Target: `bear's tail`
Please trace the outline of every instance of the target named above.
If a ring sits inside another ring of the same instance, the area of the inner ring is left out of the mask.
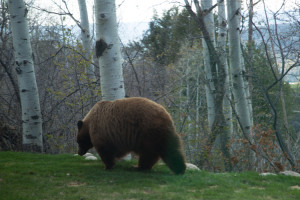
[[[186,169],[185,158],[183,153],[183,149],[181,141],[179,137],[179,135],[174,132],[170,134],[169,135],[165,150],[161,155],[162,159],[171,170],[176,174],[184,174]]]

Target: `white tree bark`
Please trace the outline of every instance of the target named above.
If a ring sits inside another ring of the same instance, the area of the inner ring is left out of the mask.
[[[206,76],[206,83],[205,87],[206,95],[207,106],[208,116],[208,120],[209,128],[211,128],[215,118],[215,113],[214,96],[215,88],[214,83],[212,79],[212,71],[210,61],[210,57],[209,52],[205,39],[202,39],[202,43],[204,51],[203,52],[204,64],[204,68]],[[210,38],[214,45],[215,47],[215,35],[214,20],[213,13],[209,11],[204,18],[204,22],[206,26],[208,33],[209,31]],[[212,0],[202,0],[201,2],[202,10],[207,10],[212,7]]]
[[[211,127],[211,133],[209,136],[207,143],[207,147],[203,153],[208,154],[211,152],[212,148],[217,136],[225,132],[224,128],[225,120],[223,105],[223,103],[225,92],[225,79],[226,81],[225,63],[221,62],[219,53],[216,51],[215,44],[215,38],[211,36],[210,30],[208,30],[207,26],[212,26],[212,23],[206,24],[210,22],[205,22],[204,17],[207,17],[207,14],[214,8],[211,6],[204,6],[202,3],[202,8],[198,5],[198,0],[194,0],[194,4],[198,13],[193,12],[189,3],[188,0],[185,0],[186,7],[188,11],[195,20],[199,26],[203,35],[203,37],[210,53],[208,54],[210,57],[210,63],[212,77],[212,81],[215,85],[215,90],[213,94],[214,100],[214,108],[215,118]],[[227,160],[230,159],[230,154],[227,145],[222,146],[222,150]],[[225,162],[225,167],[228,171],[232,170],[232,166],[230,162]],[[201,167],[207,158],[202,156],[199,163]],[[223,144],[227,144],[227,141],[221,143]],[[227,137],[222,138],[227,139]]]
[[[117,27],[116,12],[115,0],[95,0],[96,31],[96,55],[99,59],[100,74],[101,92],[102,100],[113,100],[120,99],[125,97],[125,92],[121,59],[120,43],[119,40]],[[130,160],[132,156],[129,154],[123,159]]]
[[[125,97],[125,93],[121,60],[120,44],[117,30],[116,11],[115,0],[95,0],[96,29],[96,35],[97,39],[96,46],[96,54],[99,58],[100,76],[101,88],[102,100],[111,100],[120,99]]]
[[[248,80],[248,78],[244,77],[243,76],[244,81],[245,93],[248,106],[249,113],[250,119],[250,124],[252,128],[253,126],[253,115],[252,100],[250,92],[250,86]],[[246,69],[243,55],[242,51],[240,51],[241,53],[241,64],[243,72],[246,72]]]
[[[243,75],[242,60],[241,56],[240,35],[240,27],[239,20],[241,7],[237,0],[227,0],[227,16],[229,28],[228,37],[229,35],[229,53],[230,69],[232,80],[232,90],[234,98],[235,107],[237,114],[242,126],[243,131],[247,135],[248,139],[251,139],[251,122],[250,117],[249,106],[248,102],[246,98],[246,90]]]
[[[231,102],[230,104],[231,99],[230,82],[228,65],[227,60],[226,46],[227,26],[227,22],[225,12],[225,8],[224,1],[220,0],[218,0],[218,26],[219,28],[217,42],[217,47],[220,57],[221,62],[225,64],[225,72],[226,76],[225,83],[225,95],[223,103],[224,105],[224,112],[226,123],[227,128],[226,129],[227,134],[225,135],[229,136],[232,132],[233,130],[232,119],[232,115]]]
[[[253,24],[252,26],[253,21],[254,9],[254,5],[253,0],[250,0],[249,2],[249,6],[248,11],[249,9],[248,30],[248,53],[249,57],[248,59],[250,63],[253,63],[253,48],[254,44],[253,39]],[[249,103],[251,123],[253,127],[253,116],[252,97],[252,92],[253,88],[252,79],[253,73],[252,75],[252,70],[248,70],[249,77],[247,82],[248,84],[247,88],[249,93],[248,99]]]
[[[26,17],[28,11],[24,4],[23,0],[8,0],[9,11],[10,15],[10,19],[13,41],[14,52],[15,58],[15,63],[19,88],[22,112],[23,144],[23,149],[26,151],[32,151],[41,152],[43,151],[42,132],[42,118],[40,108],[39,98],[34,69],[32,53],[29,35],[28,27],[28,23]]]
[[[91,56],[91,37],[90,33],[88,15],[86,5],[86,1],[84,0],[78,0],[79,9],[80,13],[81,22],[80,24],[81,32],[81,36],[83,47],[85,51],[85,58],[88,59],[92,59]],[[91,63],[87,71],[87,74],[90,80],[94,81],[96,79],[95,76],[95,72],[94,67]]]

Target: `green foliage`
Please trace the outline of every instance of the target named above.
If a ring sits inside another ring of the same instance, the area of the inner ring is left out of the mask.
[[[177,176],[172,174],[168,168],[161,164],[156,165],[152,171],[144,172],[138,172],[132,166],[136,161],[129,162],[125,161],[118,163],[115,169],[108,171],[104,170],[103,164],[98,161],[87,161],[80,157],[75,157],[71,155],[51,155],[22,153],[0,152],[0,199],[12,200],[39,199],[94,199],[156,199],[176,199],[183,200],[187,199],[224,200],[235,200],[246,199],[250,200],[281,199],[297,200],[300,196],[299,183],[299,178],[280,175],[264,177],[252,172],[238,173],[215,173],[192,171],[187,171],[186,174]]]
[[[163,65],[167,65],[176,61],[181,45],[185,43],[189,40],[191,44],[194,38],[199,38],[200,32],[198,27],[195,23],[190,17],[188,13],[185,9],[181,11],[176,7],[174,7],[169,10],[163,13],[163,17],[159,17],[156,15],[154,15],[153,19],[149,24],[149,30],[144,36],[141,42],[144,46],[146,50],[154,59],[156,63]]]
[[[253,110],[254,116],[254,120],[255,124],[263,124],[267,126],[272,126],[272,114],[270,110],[270,104],[267,102],[265,94],[268,92],[271,100],[275,107],[278,113],[279,121],[283,120],[279,89],[280,85],[279,81],[274,87],[267,91],[268,87],[270,87],[276,80],[271,68],[270,69],[269,63],[264,51],[261,47],[258,46],[254,48],[253,57],[253,63],[252,61],[253,71],[250,67],[246,61],[246,67],[248,70],[248,74],[253,74],[252,81],[252,88],[253,86],[252,95]],[[283,81],[282,84],[282,90],[284,94],[287,112],[288,115],[291,114],[292,109],[295,102],[294,93],[288,83]],[[274,67],[274,64],[272,60],[271,61]],[[245,55],[247,60],[247,55]]]

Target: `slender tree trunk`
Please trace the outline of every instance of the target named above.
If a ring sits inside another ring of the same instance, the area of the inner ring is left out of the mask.
[[[125,97],[125,92],[121,59],[120,43],[118,35],[117,28],[116,11],[115,0],[95,0],[96,29],[96,55],[99,60],[100,74],[101,92],[102,100],[113,100],[120,99]],[[130,154],[124,158],[126,160],[131,160],[131,156]]]
[[[92,58],[91,51],[91,37],[90,33],[88,15],[86,5],[86,1],[84,0],[78,0],[78,3],[80,12],[81,24],[80,22],[81,30],[81,37],[83,46],[85,53],[85,58],[89,60],[93,59]],[[90,64],[87,71],[88,76],[90,81],[92,82],[96,80],[95,75],[94,66],[91,64]]]
[[[197,69],[196,87],[196,131],[195,129],[196,133],[196,140],[200,141],[199,140],[199,128],[200,126],[199,127],[200,121],[200,114],[199,112],[201,104],[200,105],[201,100],[200,95],[200,70],[201,70],[199,66]]]
[[[254,45],[253,36],[253,21],[254,9],[254,5],[253,0],[250,0],[249,3],[249,8],[248,35],[248,49],[249,63],[253,63],[253,48],[255,44]],[[252,93],[253,89],[252,79],[253,75],[252,70],[248,69],[247,71],[245,68],[245,72],[246,70],[248,74],[249,75],[247,79],[247,96],[249,108],[251,124],[252,128],[254,124],[253,119],[252,97]],[[252,159],[256,159],[256,162],[259,162],[259,164],[262,162],[257,161],[257,156]]]
[[[225,72],[226,76],[225,81],[225,97],[223,101],[223,106],[225,118],[225,124],[224,133],[221,133],[221,148],[226,160],[225,161],[226,171],[230,171],[232,168],[231,164],[231,160],[228,145],[229,139],[233,130],[232,117],[232,111],[230,102],[231,100],[230,82],[229,77],[229,73],[227,59],[226,47],[227,25],[226,17],[225,12],[225,8],[224,1],[222,0],[218,0],[218,22],[219,32],[217,40],[217,48],[220,56],[220,60],[225,66]]]
[[[121,60],[120,44],[117,30],[116,11],[115,0],[95,0],[96,29],[97,34],[96,49],[96,55],[99,59],[100,75],[101,91],[101,95],[103,100],[111,100],[120,99],[125,97],[125,93]]]
[[[190,80],[189,82],[190,74],[190,69],[189,62],[190,64],[189,57],[186,63],[185,74],[186,92],[186,97],[184,103],[185,107],[184,111],[186,115],[186,125],[187,123],[186,129],[189,134],[186,135],[187,144],[188,143],[193,140],[192,138],[192,134],[189,133],[192,133],[191,126],[190,122],[191,122],[190,112],[189,111],[191,95],[190,89]],[[193,145],[188,145],[186,150],[189,157],[190,160],[191,158],[193,153],[192,148],[193,150]]]
[[[249,4],[249,11],[248,34],[248,49],[249,59],[250,63],[253,63],[253,49],[254,45],[253,36],[253,24],[252,26],[253,21],[254,9],[254,5],[253,0],[250,0]],[[248,68],[248,73],[249,75],[247,79],[248,89],[247,87],[249,105],[251,121],[251,125],[253,126],[254,125],[253,118],[253,113],[252,94],[253,89],[252,76],[253,78],[252,70],[249,70]]]
[[[253,49],[254,45],[253,36],[253,24],[252,26],[253,20],[253,11],[254,7],[253,0],[250,0],[249,3],[249,14],[248,31],[248,47],[249,63],[253,63]],[[252,70],[248,70],[249,76],[248,80],[249,84],[250,97],[252,101],[252,87],[253,89],[252,82]]]
[[[203,38],[202,41],[203,48],[204,68],[206,80],[205,88],[206,94],[207,107],[208,117],[208,121],[209,129],[211,129],[215,118],[215,107],[214,103],[215,93],[215,88],[213,80],[212,71],[210,63],[210,53],[208,49],[208,47],[205,41],[205,38]],[[210,13],[206,13],[206,14],[203,18],[205,24],[210,37],[211,41],[215,47],[215,34],[214,21],[213,12],[208,12]],[[212,0],[202,0],[201,3],[203,11],[207,10],[212,7]]]
[[[248,102],[246,98],[246,90],[244,80],[244,76],[243,78],[244,72],[242,66],[241,54],[240,33],[240,28],[239,19],[241,10],[240,5],[237,0],[227,0],[227,16],[229,28],[229,33],[228,31],[229,39],[229,57],[230,67],[232,82],[232,90],[234,98],[235,107],[237,114],[242,126],[242,130],[250,141],[252,141],[251,129],[252,131],[250,115],[249,106]],[[250,165],[253,161],[253,153],[252,155],[249,148],[248,152]]]
[[[238,4],[237,0],[227,0],[227,9],[229,29],[229,53],[230,53],[229,57],[231,74],[233,85],[232,89],[237,112],[242,122],[243,126],[243,130],[250,136],[251,127],[250,124],[250,118],[247,101],[246,100],[244,81],[243,77],[244,73],[241,64],[241,60],[240,37],[240,28],[239,22],[240,8]]]
[[[8,3],[10,16],[13,41],[14,52],[15,58],[15,63],[18,81],[21,104],[22,111],[23,145],[23,150],[33,152],[43,152],[42,133],[42,118],[40,108],[39,98],[34,69],[32,53],[29,35],[28,27],[28,23],[26,18],[28,11],[24,4],[23,0],[9,0]]]
[[[199,4],[198,0],[194,0],[194,4],[196,8],[197,14],[193,11],[188,1],[189,0],[185,0],[186,8],[190,14],[199,26],[203,35],[206,44],[209,52],[211,73],[212,75],[212,80],[214,84],[215,88],[214,101],[214,106],[215,117],[211,129],[211,133],[209,136],[207,143],[207,149],[202,151],[203,153],[200,159],[200,166],[202,166],[205,161],[207,161],[205,154],[209,155],[211,151],[217,136],[225,132],[225,118],[223,110],[223,101],[225,94],[225,81],[226,77],[225,68],[225,64],[221,62],[219,53],[217,51],[214,44],[214,38],[211,38],[209,31],[207,29],[205,21],[204,23],[204,18],[215,6],[210,7],[208,10],[202,10]],[[231,170],[231,162],[228,162],[228,169]]]
[[[248,76],[246,76],[246,71],[244,59],[242,52],[241,46],[239,50],[241,55],[240,57],[241,65],[241,66],[243,73],[244,73],[242,77],[243,77],[244,81],[245,93],[248,107],[249,117],[250,115],[250,121],[251,131],[252,133],[253,121],[253,116],[252,101],[250,92],[250,88],[248,80]],[[241,1],[239,0],[237,0],[237,6],[239,9],[240,12],[241,10]],[[237,18],[238,22],[236,23],[240,24],[241,22],[241,14],[239,11],[239,14]],[[241,36],[240,39],[241,41]],[[241,45],[241,42],[240,43]]]

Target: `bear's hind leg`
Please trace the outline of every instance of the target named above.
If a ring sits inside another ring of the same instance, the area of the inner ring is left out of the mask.
[[[141,153],[139,157],[138,165],[138,169],[141,170],[151,170],[152,168],[156,163],[159,159],[159,155],[156,153]]]
[[[115,153],[113,149],[114,148],[108,147],[104,147],[100,148],[96,148],[96,149],[98,153],[101,158],[102,162],[104,163],[106,168],[104,169],[112,169],[114,167],[115,163]]]

